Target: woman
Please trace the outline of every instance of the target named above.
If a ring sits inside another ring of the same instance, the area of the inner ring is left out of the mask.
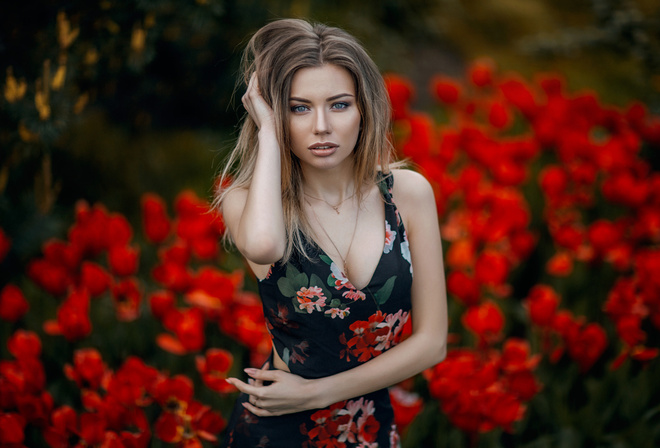
[[[428,181],[411,170],[391,169],[388,135],[390,108],[382,77],[362,47],[346,31],[298,20],[279,20],[262,27],[250,40],[242,61],[247,90],[242,100],[248,114],[220,184],[225,186],[217,196],[230,236],[258,279],[266,320],[274,345],[270,360],[260,369],[247,369],[248,383],[234,378],[227,380],[242,392],[225,435],[226,447],[296,447],[333,446],[395,447],[399,444],[387,388],[443,360],[446,350],[447,315],[440,235],[433,193]],[[401,342],[401,331],[410,318],[413,333]],[[230,166],[238,166],[230,178]]]

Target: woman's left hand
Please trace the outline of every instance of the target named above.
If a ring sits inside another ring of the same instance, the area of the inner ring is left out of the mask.
[[[249,400],[242,405],[256,416],[277,416],[316,408],[313,397],[311,384],[313,380],[308,380],[294,374],[281,370],[268,370],[268,363],[262,369],[250,368],[244,370],[251,378],[247,383],[235,378],[228,378],[227,381],[241,391],[249,396]],[[265,386],[264,382],[271,382]]]

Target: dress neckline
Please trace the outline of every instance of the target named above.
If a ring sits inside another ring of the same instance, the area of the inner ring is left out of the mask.
[[[378,260],[369,277],[369,279],[366,285],[359,287],[353,282],[351,278],[342,271],[341,274],[355,289],[360,291],[368,289],[372,283],[384,258],[387,239],[387,230],[386,226],[388,222],[388,209],[387,205],[392,203],[391,199],[387,197],[386,192],[381,186],[381,183],[385,181],[380,172],[381,176],[377,185],[378,191],[380,196],[383,200],[384,218],[381,224],[382,224],[384,231],[384,236],[382,241],[382,245],[380,249],[380,254]],[[313,247],[315,247],[319,255],[322,255],[328,258],[338,268],[339,266],[334,259],[310,236],[307,238]],[[396,213],[394,213],[394,217],[396,217]]]

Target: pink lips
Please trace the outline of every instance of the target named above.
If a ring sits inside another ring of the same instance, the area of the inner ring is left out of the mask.
[[[330,142],[320,142],[309,146],[308,149],[313,150],[327,150],[338,147],[338,145],[334,143]]]
[[[314,155],[319,156],[329,156],[333,154],[337,149],[340,146],[331,142],[320,142],[310,145],[308,148]]]

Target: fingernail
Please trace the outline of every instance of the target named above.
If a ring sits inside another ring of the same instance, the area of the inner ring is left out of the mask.
[[[244,371],[245,372],[249,375],[252,375],[256,373],[257,371],[257,369],[251,368],[245,368]]]

